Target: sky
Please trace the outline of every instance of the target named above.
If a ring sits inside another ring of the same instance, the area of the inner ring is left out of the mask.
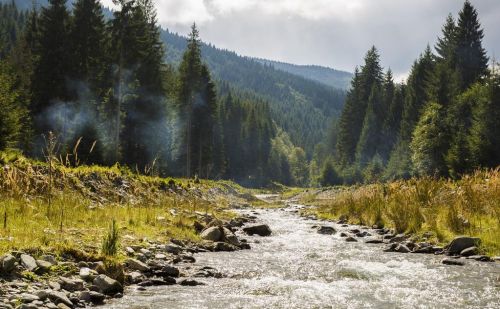
[[[298,64],[315,64],[352,72],[356,66],[363,64],[364,53],[374,44],[380,51],[382,64],[385,69],[391,68],[398,80],[405,79],[413,62],[425,48],[427,44],[434,45],[448,14],[452,13],[456,18],[463,4],[463,0],[155,0],[159,21],[162,26],[180,34],[186,35],[192,22],[197,22],[202,40],[218,47],[234,51],[241,55],[256,57]],[[485,32],[484,45],[490,57],[500,58],[500,0],[471,0],[478,11],[480,20]],[[111,5],[112,0],[102,0],[105,5]]]

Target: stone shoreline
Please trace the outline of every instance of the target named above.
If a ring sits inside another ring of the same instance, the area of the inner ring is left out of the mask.
[[[225,222],[217,220],[209,216],[205,216],[205,223],[195,222],[195,227],[203,240],[201,243],[190,243],[173,239],[168,243],[164,244],[152,241],[145,241],[140,244],[123,248],[124,253],[127,257],[124,262],[108,266],[102,261],[89,261],[79,260],[73,257],[55,257],[51,255],[31,255],[25,252],[14,252],[0,257],[0,308],[14,309],[46,308],[55,309],[78,308],[101,305],[113,298],[121,298],[126,291],[125,287],[133,285],[140,289],[152,286],[174,285],[193,286],[205,284],[199,279],[208,277],[221,278],[225,275],[213,268],[196,264],[194,253],[202,252],[231,251],[250,249],[250,246],[245,239],[236,237],[235,232],[239,230],[248,235],[256,234],[266,236],[272,233],[267,225],[255,223],[256,217],[247,214]]]

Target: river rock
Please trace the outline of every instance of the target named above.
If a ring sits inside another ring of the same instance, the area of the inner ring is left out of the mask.
[[[441,262],[446,265],[455,265],[462,266],[466,264],[464,262],[457,259],[444,258]]]
[[[225,241],[235,246],[240,246],[240,242],[237,237],[232,231],[227,228],[224,227],[223,230],[224,235],[223,237]]]
[[[69,299],[64,292],[49,290],[47,292],[47,296],[50,300],[56,304],[58,304],[62,303],[66,305],[71,308],[73,307],[73,304]]]
[[[9,254],[4,256],[0,259],[1,260],[0,267],[3,273],[10,273],[15,268],[16,258],[12,255]]]
[[[239,249],[239,248],[231,244],[223,242],[216,242],[213,247],[213,251],[226,251],[230,252],[231,251],[235,251]]]
[[[491,258],[485,255],[470,255],[472,256],[468,256],[467,259],[472,259],[477,261],[486,262],[491,262],[492,260]]]
[[[176,254],[182,253],[183,249],[181,246],[171,243],[164,246],[164,250],[169,253]]]
[[[378,244],[383,243],[383,240],[379,238],[370,238],[366,240],[365,243],[370,244]]]
[[[98,274],[96,271],[91,269],[87,267],[83,267],[79,270],[79,274],[80,278],[86,281],[93,281]]]
[[[162,286],[175,284],[175,282],[173,283],[169,281],[166,281],[162,279],[155,278],[151,278],[138,283],[138,286],[143,287],[158,286]]]
[[[399,234],[395,236],[391,238],[390,238],[389,242],[392,243],[402,242],[406,240],[406,236],[403,234]]]
[[[449,255],[457,255],[459,254],[465,249],[479,245],[481,239],[473,237],[460,236],[453,239],[446,249],[446,253]]]
[[[22,293],[19,297],[20,301],[24,303],[30,303],[39,300],[39,297],[35,295],[27,293]]]
[[[44,272],[48,272],[53,265],[51,262],[43,260],[36,260],[36,263],[40,271]]]
[[[135,250],[134,249],[130,247],[126,247],[125,250],[126,254],[130,256],[133,256],[135,254]]]
[[[254,235],[255,234],[261,236],[267,236],[271,235],[272,232],[268,225],[264,224],[259,224],[255,225],[249,226],[243,228],[243,230],[246,234],[250,235]]]
[[[461,251],[460,254],[462,256],[466,257],[479,254],[478,253],[478,248],[476,246],[472,246],[472,247],[467,248]]]
[[[158,273],[163,277],[167,276],[170,277],[179,277],[180,273],[179,269],[175,267],[169,265],[165,265]]]
[[[21,265],[29,271],[33,271],[37,268],[37,264],[35,259],[31,256],[26,254],[21,254],[20,258],[21,264]]]
[[[395,248],[395,252],[404,253],[408,253],[412,251],[405,245],[401,244],[399,245]]]
[[[83,280],[79,279],[73,279],[62,277],[59,278],[59,283],[62,289],[72,292],[84,290],[84,284]]]
[[[417,246],[413,249],[412,253],[430,254],[435,252],[433,246],[430,245],[426,246],[419,246],[421,245]]]
[[[179,284],[183,286],[191,286],[204,285],[204,283],[191,279],[185,279],[179,282]]]
[[[112,295],[117,293],[121,293],[123,292],[123,288],[121,284],[117,281],[105,275],[101,274],[94,279],[93,284],[98,287],[101,292],[108,295]]]
[[[317,231],[319,234],[330,235],[337,233],[336,232],[335,228],[334,228],[330,226],[320,226],[317,230]]]
[[[205,229],[200,236],[202,239],[211,241],[216,242],[222,239],[223,235],[219,227],[215,226]]]
[[[144,263],[136,259],[130,258],[126,260],[126,264],[130,269],[142,272],[148,272],[150,271],[150,267]]]
[[[80,291],[79,299],[87,303],[91,303],[95,305],[98,305],[103,303],[105,299],[105,295],[98,292],[92,291],[82,291],[81,293]]]
[[[128,282],[134,284],[136,284],[145,280],[147,278],[142,273],[135,271],[128,273],[126,276]]]
[[[356,238],[352,237],[353,236],[347,236],[349,237],[345,238],[345,241],[348,242],[357,242]]]

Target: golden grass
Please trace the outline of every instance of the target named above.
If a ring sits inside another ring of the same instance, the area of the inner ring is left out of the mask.
[[[14,250],[23,250],[35,253],[50,252],[58,254],[83,255],[81,258],[93,259],[100,255],[103,242],[114,219],[118,228],[122,246],[141,242],[147,239],[164,242],[171,238],[195,241],[200,240],[193,227],[194,220],[200,220],[196,213],[207,213],[218,219],[226,219],[235,215],[229,211],[223,192],[239,190],[238,186],[228,182],[201,181],[198,185],[187,179],[170,179],[137,175],[119,167],[82,166],[74,168],[57,165],[53,166],[52,185],[51,189],[48,163],[31,161],[21,157],[5,159],[0,152],[0,160],[5,164],[0,171],[0,254]]]
[[[313,199],[310,195],[306,195],[309,203],[317,206],[313,210],[320,217],[327,219],[337,218],[343,215],[348,217],[351,223],[369,225],[379,224],[393,228],[399,232],[410,232],[418,235],[428,231],[433,233],[435,241],[443,243],[458,235],[469,235],[481,238],[483,252],[493,255],[500,255],[500,168],[488,171],[478,171],[457,181],[442,179],[424,178],[399,181],[387,184],[376,184],[342,190],[327,199]]]

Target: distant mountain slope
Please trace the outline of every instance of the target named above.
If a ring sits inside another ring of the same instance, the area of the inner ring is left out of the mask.
[[[348,89],[350,86],[350,82],[354,74],[347,72],[333,69],[328,67],[313,65],[298,65],[287,63],[263,59],[257,58],[253,58],[257,61],[264,64],[268,64],[272,66],[277,69],[281,70],[309,79],[317,81],[326,85],[341,89]]]
[[[342,109],[346,91],[330,87],[316,81],[283,71],[272,66],[248,57],[239,56],[234,52],[217,48],[210,44],[202,44],[202,56],[209,66],[213,75],[216,79],[229,82],[233,87],[253,92],[268,100],[276,123],[289,133],[294,143],[301,146],[310,154],[316,144],[323,139],[326,131],[331,122],[332,117],[337,117]],[[179,63],[186,45],[186,38],[177,34],[163,30],[161,35],[167,49],[167,62],[174,64]]]

